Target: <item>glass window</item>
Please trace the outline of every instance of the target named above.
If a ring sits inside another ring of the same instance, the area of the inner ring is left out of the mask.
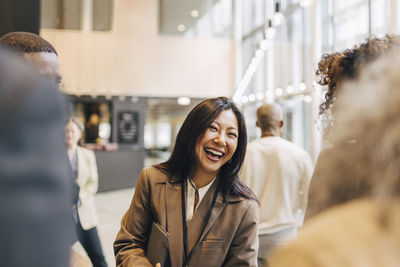
[[[389,28],[390,8],[390,0],[371,0],[371,33],[374,35],[379,36],[383,35],[387,33]]]
[[[335,0],[334,3],[334,17],[335,39],[334,50],[341,50],[350,47],[364,39],[369,36],[369,10],[368,1],[359,0],[355,1],[341,0]]]
[[[113,0],[41,0],[41,28],[58,29],[79,30],[83,30],[83,19],[88,18],[91,24],[88,29],[99,31],[106,31],[111,29],[112,16],[113,12]],[[87,5],[91,10],[85,10]]]
[[[171,144],[171,124],[169,123],[158,123],[157,125],[157,129],[156,134],[157,132],[156,139],[156,146],[162,149],[167,149]]]
[[[264,4],[265,6],[265,1],[261,0],[248,0],[243,2],[243,10],[242,14],[243,18],[243,31],[244,35],[247,35],[252,31],[257,28],[261,26],[265,23],[265,15],[264,11],[265,9]]]
[[[93,0],[92,12],[93,16],[92,20],[92,26],[94,31],[106,31],[111,30],[112,26],[113,4],[113,0]]]
[[[301,147],[303,147],[307,152],[311,154],[312,150],[311,135],[312,123],[311,119],[312,115],[312,111],[311,106],[312,98],[310,94],[303,94],[305,95],[300,95],[289,98],[281,102],[282,107],[284,111],[285,116],[284,121],[285,122],[282,135],[284,138],[289,140]]]
[[[82,13],[83,12],[82,7],[81,0],[41,0],[41,27],[44,28],[59,29],[63,29],[80,30],[82,27],[81,23]]]
[[[232,34],[232,0],[206,0],[178,2],[174,0],[164,0],[159,2],[159,6],[160,10],[159,15],[160,24],[159,32],[163,35],[180,35],[188,38],[197,37],[216,37],[231,38]]]

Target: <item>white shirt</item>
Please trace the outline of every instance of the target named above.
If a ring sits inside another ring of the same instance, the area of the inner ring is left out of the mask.
[[[313,168],[312,162],[307,152],[287,140],[276,136],[272,137],[266,137],[255,140],[248,145],[245,160],[242,171],[240,175],[241,180],[256,194],[260,202],[259,225],[259,234],[271,234],[292,227],[301,227],[303,223],[305,210],[307,205],[307,198],[308,190]]]
[[[187,191],[186,210],[186,220],[187,222],[191,220],[193,216],[194,212],[195,191],[194,182],[189,178],[188,177],[187,187]],[[199,200],[195,208],[197,209],[201,201],[204,197],[215,180],[216,176],[211,182],[204,186],[198,189],[199,196]]]

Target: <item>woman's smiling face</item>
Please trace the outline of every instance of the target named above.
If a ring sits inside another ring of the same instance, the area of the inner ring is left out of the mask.
[[[195,149],[196,157],[196,172],[200,171],[204,173],[217,175],[217,174],[221,167],[231,159],[237,147],[238,143],[239,130],[238,129],[238,122],[236,117],[232,110],[223,110],[220,114],[207,128],[203,134],[199,138],[196,143]]]

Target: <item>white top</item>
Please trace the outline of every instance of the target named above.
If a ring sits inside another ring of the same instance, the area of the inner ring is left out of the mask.
[[[187,187],[186,216],[186,220],[187,222],[191,220],[193,216],[194,212],[193,207],[194,207],[195,195],[195,190],[194,183],[189,177],[188,179]],[[198,189],[199,195],[199,200],[196,206],[196,210],[199,205],[200,205],[201,201],[215,180],[216,176],[211,182],[204,186]]]
[[[255,140],[248,145],[245,161],[240,176],[241,180],[256,194],[260,202],[259,225],[259,234],[268,234],[277,232],[292,227],[302,227],[307,201],[308,188],[313,170],[312,162],[307,152],[290,142],[279,137],[274,137],[266,137]]]

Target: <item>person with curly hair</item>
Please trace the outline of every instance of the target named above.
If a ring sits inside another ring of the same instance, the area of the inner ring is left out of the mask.
[[[270,262],[272,267],[307,266],[320,267],[337,266],[358,267],[365,266],[376,267],[381,266],[390,267],[399,266],[400,255],[400,175],[400,76],[397,72],[400,67],[400,53],[389,54],[363,70],[358,81],[344,85],[340,97],[337,102],[337,122],[329,138],[336,149],[329,162],[325,160],[323,166],[327,180],[319,189],[320,194],[328,201],[335,197],[335,192],[346,192],[356,184],[361,186],[357,198],[327,210],[310,219],[303,229],[297,240],[275,254]],[[348,150],[348,140],[355,140]]]
[[[364,66],[372,62],[380,56],[391,50],[395,46],[399,45],[400,41],[399,36],[387,35],[383,38],[372,38],[368,39],[363,43],[350,49],[347,49],[343,51],[323,55],[318,65],[318,68],[316,72],[317,79],[317,83],[327,90],[324,97],[325,101],[320,105],[319,114],[321,115],[330,111],[334,114],[336,97],[340,91],[342,83],[348,80],[356,79]]]
[[[363,43],[350,49],[347,49],[341,52],[337,52],[323,55],[320,61],[316,72],[318,84],[326,88],[325,100],[320,106],[320,110],[319,114],[326,116],[327,126],[325,133],[325,139],[330,134],[336,123],[336,101],[344,84],[349,81],[357,79],[363,67],[374,61],[382,55],[387,53],[400,44],[400,40],[399,36],[387,35],[383,38],[372,38],[368,39]],[[331,155],[335,153],[336,147],[332,147],[324,150],[319,155],[310,184],[307,210],[305,219],[309,218],[323,210],[329,207],[360,196],[362,195],[362,185],[355,182],[345,190],[344,188],[339,192],[335,192],[335,198],[330,198],[328,202],[320,192],[320,188],[329,182],[326,169],[322,167],[326,162],[330,162]],[[347,149],[352,150],[352,145],[349,141]]]

